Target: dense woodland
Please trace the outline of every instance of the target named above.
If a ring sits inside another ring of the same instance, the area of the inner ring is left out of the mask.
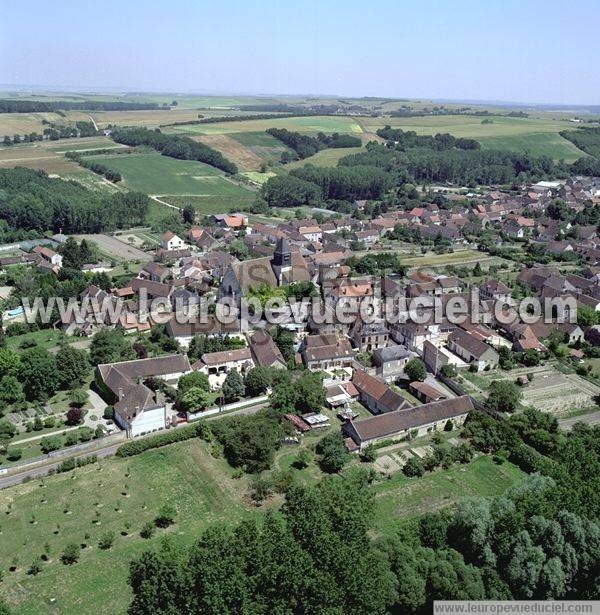
[[[135,192],[121,193],[108,195],[88,190],[76,182],[49,178],[45,172],[18,167],[14,169],[0,169],[0,219],[5,220],[9,226],[15,229],[72,233],[92,233],[143,224],[146,219],[149,201],[147,195]]]
[[[327,135],[321,132],[315,137],[304,135],[298,132],[289,131],[286,129],[270,128],[266,132],[279,140],[294,151],[296,155],[295,159],[302,159],[310,157],[322,149],[331,148],[337,148],[360,147],[362,143],[360,138],[345,134],[335,133],[331,135]],[[282,155],[282,162],[288,162],[295,157],[284,151]]]
[[[184,160],[194,160],[208,164],[231,174],[237,173],[237,166],[228,160],[218,151],[204,144],[187,137],[163,134],[157,129],[153,131],[145,128],[125,128],[113,130],[111,136],[115,142],[132,146],[138,146],[143,145],[151,147],[166,156]]]
[[[561,131],[560,135],[575,144],[579,149],[596,158],[600,158],[600,128],[596,127],[583,127],[576,130],[566,131]]]
[[[155,103],[130,102],[116,101],[92,101],[88,100],[76,101],[42,101],[20,100],[5,99],[0,101],[0,113],[25,113],[48,112],[75,110],[102,111],[118,111],[151,110],[168,109],[168,107],[162,107]]]

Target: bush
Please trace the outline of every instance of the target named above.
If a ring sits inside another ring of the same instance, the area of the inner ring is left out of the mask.
[[[17,448],[13,448],[8,450],[7,455],[7,459],[10,461],[17,461],[21,458],[23,453],[22,449]]]
[[[191,425],[173,430],[165,433],[150,437],[125,443],[117,449],[116,455],[120,457],[127,457],[137,455],[147,450],[164,446],[196,437],[199,437],[207,441],[211,441],[211,433],[210,428],[204,421],[200,420]]]
[[[272,478],[268,476],[256,476],[251,483],[251,496],[252,500],[258,503],[263,501],[272,494],[274,490],[274,486]]]
[[[69,399],[73,406],[80,408],[85,405],[88,400],[89,396],[87,392],[81,389],[74,389],[69,394]]]
[[[36,576],[38,574],[42,571],[41,565],[36,561],[34,561],[31,565],[27,571],[27,574],[32,576]]]
[[[369,444],[361,451],[360,456],[362,461],[367,462],[374,462],[376,458],[376,451],[375,447],[371,444]]]
[[[103,418],[106,420],[114,420],[114,407],[111,405],[105,407],[103,414]]]
[[[150,539],[153,535],[155,530],[155,526],[152,522],[148,522],[143,525],[141,530],[140,532],[140,536],[145,539]]]
[[[100,538],[98,543],[98,547],[102,550],[107,550],[111,548],[114,542],[115,537],[114,532],[110,531],[103,534]]]
[[[77,562],[80,556],[80,546],[75,543],[69,543],[65,548],[60,558],[63,564],[67,565],[71,565]]]
[[[63,437],[56,435],[52,436],[47,436],[41,439],[40,445],[41,449],[44,453],[48,453],[60,449],[63,445]]]
[[[160,510],[157,516],[154,521],[155,527],[164,528],[168,527],[175,522],[176,512],[175,508],[173,506],[166,504]]]
[[[423,464],[420,460],[415,457],[412,457],[407,461],[402,470],[405,475],[409,477],[421,477],[424,473],[424,469]]]
[[[302,449],[298,454],[292,464],[294,468],[298,469],[302,469],[306,468],[309,464],[311,456],[310,452],[306,449]]]
[[[454,428],[454,424],[452,420],[450,419],[448,419],[445,424],[444,427],[444,431],[449,432],[453,430]]]

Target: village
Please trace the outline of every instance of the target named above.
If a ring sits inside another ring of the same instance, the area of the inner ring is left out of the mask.
[[[335,428],[342,434],[347,451],[360,453],[366,447],[405,441],[458,427],[475,407],[502,414],[533,403],[569,423],[573,418],[597,422],[599,325],[595,324],[600,307],[600,241],[596,225],[560,219],[559,204],[577,214],[600,204],[600,183],[583,177],[562,181],[541,181],[518,191],[482,190],[475,192],[435,189],[433,202],[409,210],[379,211],[352,217],[338,214],[291,218],[278,225],[252,221],[246,213],[214,215],[189,224],[184,232],[162,231],[158,247],[139,260],[139,272],[128,279],[124,271],[115,286],[108,260],[86,246],[97,262],[80,264],[81,271],[97,276],[99,283],[88,285],[78,298],[85,309],[83,316],[53,322],[51,328],[84,349],[102,331],[111,330],[136,341],[157,337],[167,341],[149,354],[142,343],[134,342],[137,358],[95,364],[90,387],[94,410],[86,412],[85,425],[95,429],[95,438],[117,434],[134,439],[219,414],[260,411],[272,389],[267,383],[251,395],[243,385],[259,372],[276,370],[320,373],[325,403],[310,413],[284,415],[297,439],[309,431]],[[222,323],[213,313],[200,321],[183,321],[177,312],[195,313],[202,301],[227,299],[235,305],[252,298],[260,305],[289,296],[314,300],[300,316],[279,318],[276,325],[260,319],[245,327],[239,318]],[[61,235],[4,247],[0,265],[8,279],[15,267],[31,267],[37,274],[58,276],[77,241]],[[525,295],[545,302],[562,299],[580,315],[579,321],[552,308],[529,324],[518,317],[508,323],[497,317]],[[209,395],[183,404],[176,385],[196,372],[207,377]],[[384,308],[400,300],[419,300],[426,307],[419,321],[388,318]],[[346,323],[336,317],[336,306],[356,307],[366,301],[379,307],[379,317],[366,323],[360,316]],[[490,403],[489,386],[494,381],[509,382],[519,388],[519,401],[502,408],[502,400]],[[457,324],[435,314],[434,304],[443,307],[460,298],[470,302],[469,317]],[[3,313],[4,330],[27,337],[24,310],[18,306]],[[37,411],[16,404],[8,416],[18,434],[31,422]],[[161,305],[142,320],[139,310],[141,298]],[[98,306],[113,308],[119,317],[111,321]],[[397,470],[410,455],[409,451],[399,459],[387,460]],[[367,202],[357,202],[357,213],[369,208]],[[476,255],[460,263],[453,255]],[[122,236],[111,239],[131,250]],[[416,243],[417,255],[403,257]]]

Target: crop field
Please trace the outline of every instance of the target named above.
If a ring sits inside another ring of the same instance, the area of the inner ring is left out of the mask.
[[[257,171],[265,161],[255,152],[241,143],[230,135],[224,135],[214,134],[212,135],[204,135],[193,138],[221,152],[227,159],[236,164],[241,171]]]
[[[535,156],[546,156],[556,159],[564,159],[567,164],[587,155],[572,143],[557,133],[542,132],[523,135],[477,137],[483,149],[493,149],[508,150],[518,152],[522,152],[526,151]]]
[[[341,116],[309,116],[303,117],[280,118],[267,120],[247,120],[208,124],[201,124],[173,127],[169,128],[169,132],[175,132],[181,134],[227,134],[241,132],[260,132],[272,127],[283,128],[304,133],[324,132],[329,133],[337,132],[344,133],[362,133],[363,131],[356,118]]]
[[[514,118],[494,116],[488,117],[456,116],[417,117],[407,118],[361,118],[360,123],[365,132],[374,132],[379,128],[388,125],[406,130],[413,130],[419,134],[435,134],[444,131],[458,137],[480,139],[483,147],[489,149],[493,147],[515,151],[529,151],[534,154],[550,155],[555,159],[573,160],[585,154],[557,133],[569,127],[567,122],[549,118]],[[482,124],[483,119],[490,119],[493,123]]]
[[[366,150],[362,147],[355,147],[353,148],[341,148],[325,149],[318,152],[314,155],[308,158],[290,163],[285,165],[284,169],[292,169],[300,167],[306,164],[313,164],[317,166],[330,167],[336,166],[339,160],[345,156],[358,153]]]
[[[116,458],[78,469],[73,472],[18,486],[0,492],[0,509],[3,513],[0,558],[5,564],[5,593],[18,612],[33,615],[52,613],[73,614],[97,612],[124,613],[131,597],[126,580],[129,561],[145,549],[158,545],[161,535],[169,534],[177,541],[191,543],[205,526],[213,522],[234,521],[252,513],[241,498],[247,490],[246,479],[230,479],[231,470],[224,461],[211,458],[207,445],[196,439],[124,460]],[[138,535],[143,524],[154,519],[160,507],[168,502],[177,508],[177,521],[172,530],[161,530],[150,540],[142,540]],[[79,562],[72,566],[64,566],[59,559],[65,545],[73,541],[90,545],[82,550]],[[115,533],[115,542],[110,550],[103,551],[98,548],[99,537],[108,530]],[[44,569],[36,577],[25,574],[31,563],[38,560]],[[49,562],[40,561],[45,544],[49,553]],[[17,565],[15,572],[7,572],[10,565]]]
[[[280,141],[271,135],[265,132],[249,132],[231,133],[229,136],[256,155],[263,161],[272,164],[279,163],[282,153],[286,151],[290,152],[293,151]]]
[[[7,135],[12,136],[15,134],[23,135],[33,132],[42,133],[45,126],[42,123],[43,119],[52,122],[58,122],[62,120],[61,116],[55,113],[0,113],[0,137]]]
[[[142,154],[89,156],[88,160],[98,162],[122,174],[124,184],[134,190],[139,190],[152,195],[193,195],[203,197],[217,197],[231,199],[246,197],[254,193],[250,190],[225,177],[222,172],[214,167],[199,162],[179,160],[153,153]]]

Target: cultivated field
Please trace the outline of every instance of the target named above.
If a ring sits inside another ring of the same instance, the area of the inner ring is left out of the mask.
[[[316,166],[331,167],[336,166],[339,160],[345,156],[358,153],[366,150],[362,147],[356,147],[354,148],[341,148],[327,149],[319,151],[315,155],[305,159],[296,161],[285,165],[284,169],[292,169],[300,167],[306,164],[312,164]]]
[[[235,139],[230,135],[204,135],[193,138],[221,152],[227,159],[236,164],[241,171],[257,171],[264,162],[262,158],[256,153]]]
[[[558,132],[573,126],[567,122],[549,118],[514,118],[494,116],[487,118],[475,116],[457,116],[414,117],[408,118],[360,118],[359,122],[365,132],[374,132],[379,128],[388,125],[406,130],[412,130],[420,134],[449,133],[457,137],[473,138],[481,141],[484,148],[496,147],[516,151],[528,151],[536,155],[548,155],[556,159],[563,158],[570,161],[585,155],[570,142],[560,136]],[[492,123],[482,123],[484,119],[491,119]]]
[[[362,133],[363,131],[356,118],[341,116],[310,116],[263,120],[252,120],[234,121],[210,124],[202,124],[172,127],[168,131],[180,134],[227,134],[241,132],[260,132],[272,127],[282,128],[305,133],[323,132],[330,133],[334,132],[347,133]]]
[[[47,141],[7,147],[0,145],[0,168],[13,168],[17,166],[24,166],[35,169],[43,170],[50,174],[65,175],[81,174],[90,173],[77,164],[65,158],[63,154],[67,151],[81,151],[110,148],[118,149],[123,147],[115,143],[107,137],[102,136],[77,139],[68,139],[56,141]]]
[[[575,374],[564,374],[549,363],[543,366],[524,368],[520,368],[508,371],[498,370],[476,374],[466,373],[464,375],[467,381],[474,390],[475,396],[481,397],[481,392],[485,392],[493,380],[509,380],[514,382],[518,377],[531,373],[534,375],[533,380],[522,389],[523,395],[521,403],[525,406],[532,406],[541,411],[551,413],[557,416],[566,416],[581,410],[593,408],[596,404],[595,399],[600,393],[600,387]]]
[[[239,143],[254,154],[261,158],[262,161],[269,163],[279,163],[282,153],[286,151],[291,152],[291,150],[280,141],[271,135],[265,132],[255,132],[252,131],[248,132],[234,133],[227,135]]]
[[[144,154],[88,156],[89,161],[96,161],[122,174],[124,185],[134,190],[138,190],[153,195],[188,195],[206,198],[215,197],[223,199],[254,198],[254,192],[230,179],[225,177],[221,171],[209,165],[194,161],[178,160],[154,153],[142,153]]]

